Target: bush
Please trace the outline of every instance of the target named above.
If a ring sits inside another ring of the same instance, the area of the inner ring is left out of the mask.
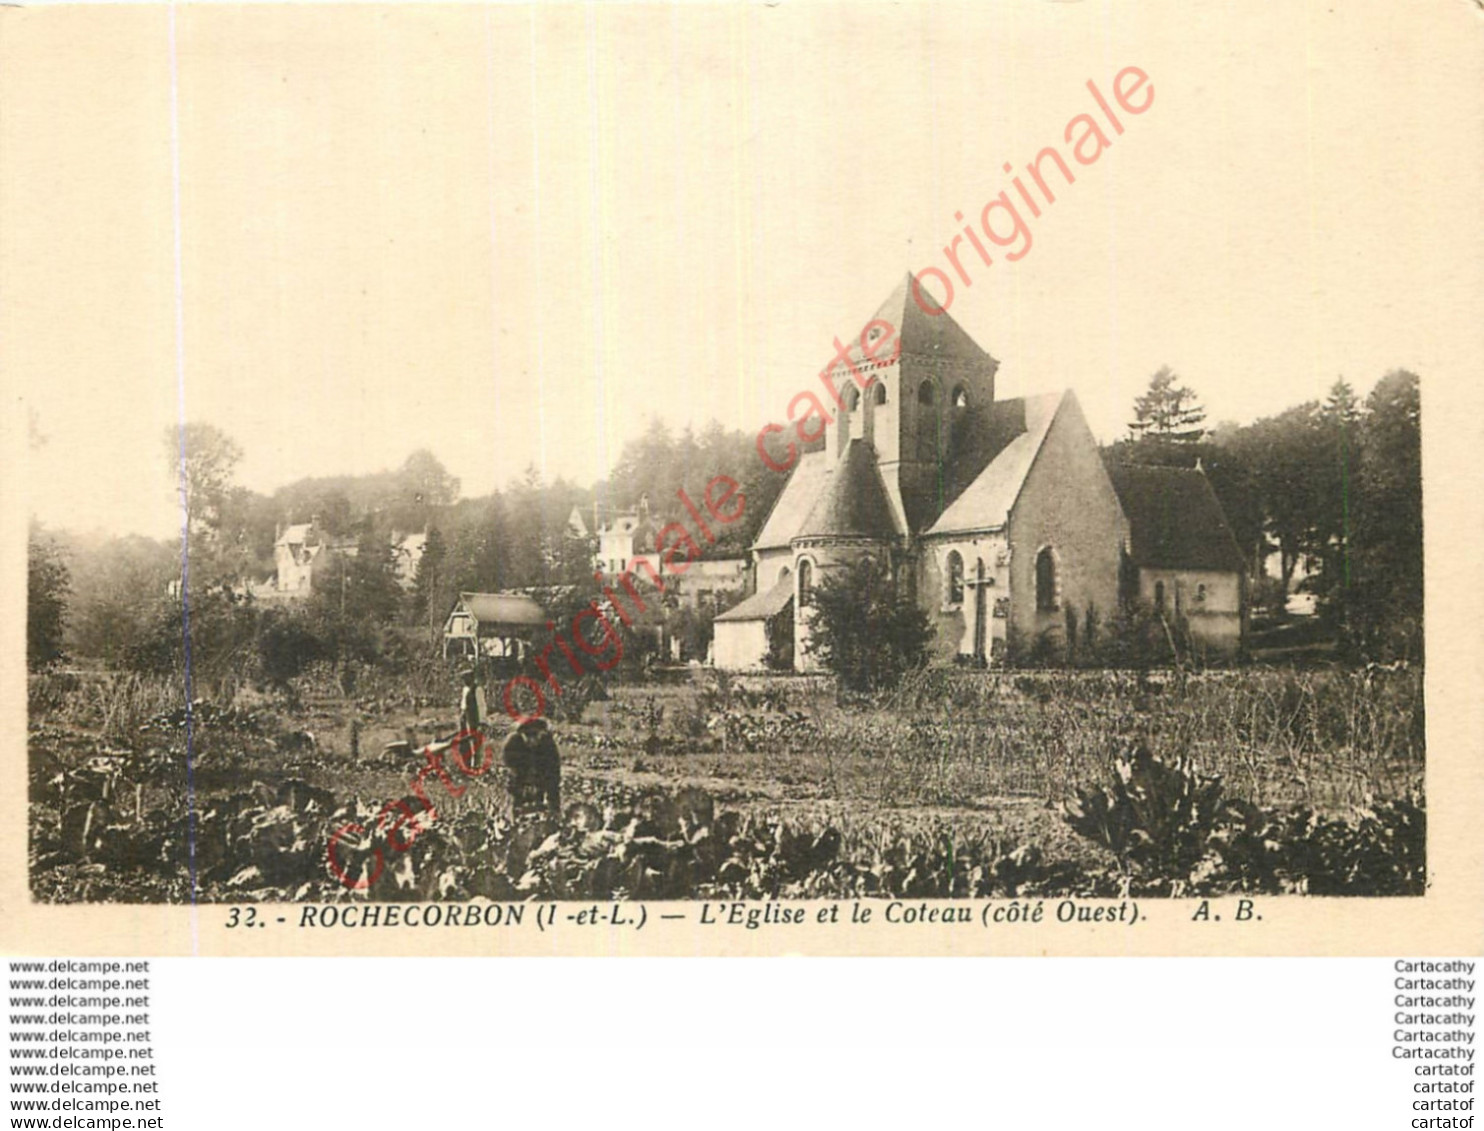
[[[1220,777],[1201,774],[1187,758],[1166,763],[1142,748],[1114,758],[1112,785],[1078,789],[1076,798],[1063,807],[1070,828],[1112,852],[1125,872],[1127,885],[1133,894],[1200,895],[1237,891],[1270,894],[1296,893],[1356,896],[1422,895],[1425,889],[1426,815],[1420,795],[1365,805],[1343,817],[1326,819],[1305,806],[1274,812],[1244,801],[1224,797]]]
[[[282,690],[309,665],[325,655],[322,643],[303,616],[271,609],[262,616],[256,642],[258,673],[265,682]]]
[[[793,671],[795,664],[795,623],[793,606],[791,602],[782,611],[766,623],[768,650],[765,662],[769,669],[779,671]]]
[[[907,671],[923,666],[933,631],[928,620],[911,596],[903,593],[869,557],[842,570],[826,574],[813,592],[813,603],[808,610],[810,634],[805,650],[819,657],[822,666],[835,675],[844,689],[861,692],[880,690],[895,686]]]
[[[27,633],[27,663],[29,671],[37,671],[61,659],[63,655],[63,637],[68,615],[68,603],[71,591],[70,571],[59,547],[33,523],[28,544]]]
[[[1112,851],[1127,868],[1161,879],[1188,876],[1203,858],[1222,808],[1220,779],[1201,775],[1187,758],[1167,765],[1141,747],[1130,754],[1114,757],[1112,784],[1106,788],[1080,789],[1076,800],[1065,807],[1066,819],[1073,829]]]
[[[134,673],[158,675],[187,675],[196,684],[242,681],[256,661],[256,636],[259,613],[254,604],[215,587],[192,593],[188,606],[175,599],[164,599],[156,608],[140,637],[125,655],[125,666]],[[189,653],[186,647],[186,628],[189,627]]]

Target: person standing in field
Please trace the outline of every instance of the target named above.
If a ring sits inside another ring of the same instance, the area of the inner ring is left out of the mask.
[[[475,732],[480,730],[485,717],[484,689],[478,685],[476,669],[467,669],[462,673],[463,685],[460,706],[460,728],[465,731]]]
[[[513,808],[517,814],[539,809],[555,814],[560,811],[560,755],[548,723],[544,718],[524,720],[513,730],[504,743],[502,760],[510,772],[510,791]]]

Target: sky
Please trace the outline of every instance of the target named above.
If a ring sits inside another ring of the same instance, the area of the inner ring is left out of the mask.
[[[826,4],[541,7],[4,8],[0,21],[0,374],[8,405],[7,466],[20,471],[28,511],[53,527],[168,536],[180,528],[162,435],[183,418],[216,423],[243,447],[238,481],[264,493],[302,477],[378,471],[430,447],[473,496],[509,482],[529,464],[586,485],[601,477],[650,417],[755,430],[785,408],[909,270],[948,269],[943,249],[1010,181],[1046,145],[1071,153],[1063,131],[1129,66],[1147,73],[1153,101],[1033,219],[1029,251],[985,268],[965,247],[950,314],[999,361],[999,396],[1074,388],[1099,439],[1118,438],[1150,374],[1167,364],[1200,394],[1212,421],[1247,421],[1317,397],[1342,375],[1363,391],[1398,366],[1423,376],[1424,412],[1460,420],[1484,342],[1475,308],[1484,283],[1477,204],[1484,196],[1479,14],[1468,5],[1291,5],[1046,3]]]

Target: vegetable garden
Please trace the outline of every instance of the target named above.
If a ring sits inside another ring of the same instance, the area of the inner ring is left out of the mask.
[[[843,702],[825,681],[799,678],[735,679],[703,671],[678,684],[592,688],[580,718],[556,725],[565,767],[560,816],[514,818],[497,771],[471,781],[457,799],[434,787],[432,812],[406,789],[417,748],[451,729],[452,692],[361,686],[350,700],[329,671],[313,672],[285,691],[220,688],[185,711],[181,687],[125,676],[53,673],[31,679],[31,874],[34,897],[47,901],[460,900],[880,897],[1181,896],[1222,894],[1417,895],[1426,885],[1421,672],[1416,670],[1292,671],[1252,669],[1196,675],[1169,673],[929,671],[910,677],[891,694]],[[376,816],[382,798],[400,798],[415,815],[402,851]],[[332,875],[326,845],[349,822],[367,830],[339,846],[354,891]]]

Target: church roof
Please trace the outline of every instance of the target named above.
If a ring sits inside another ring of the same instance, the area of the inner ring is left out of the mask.
[[[783,610],[792,601],[794,580],[791,575],[779,580],[771,589],[754,594],[731,609],[717,616],[715,622],[727,622],[768,620]]]
[[[818,451],[801,454],[754,544],[753,549],[764,549],[788,546],[806,520],[832,467],[832,458],[828,452]]]
[[[1203,471],[1179,468],[1109,464],[1108,473],[1130,525],[1130,554],[1137,565],[1155,568],[1196,569],[1240,571],[1245,563],[1214,491]]]
[[[873,447],[861,438],[851,440],[829,474],[817,499],[794,537],[864,537],[882,540],[894,540],[898,534],[886,488],[878,468]]]
[[[871,319],[884,321],[896,330],[900,338],[902,354],[932,358],[952,358],[982,363],[995,361],[938,303],[926,286],[918,288],[921,302],[914,293],[914,275],[908,271],[873,315]],[[871,362],[859,345],[859,337],[863,326],[851,332],[849,355],[854,362]],[[890,352],[882,350],[882,358],[890,357]]]
[[[983,434],[981,452],[987,455],[987,462],[970,461],[969,466],[982,468],[957,495],[926,533],[932,535],[964,531],[998,529],[1004,526],[1055,418],[1068,393],[1063,392],[999,401],[992,406],[988,430]]]

